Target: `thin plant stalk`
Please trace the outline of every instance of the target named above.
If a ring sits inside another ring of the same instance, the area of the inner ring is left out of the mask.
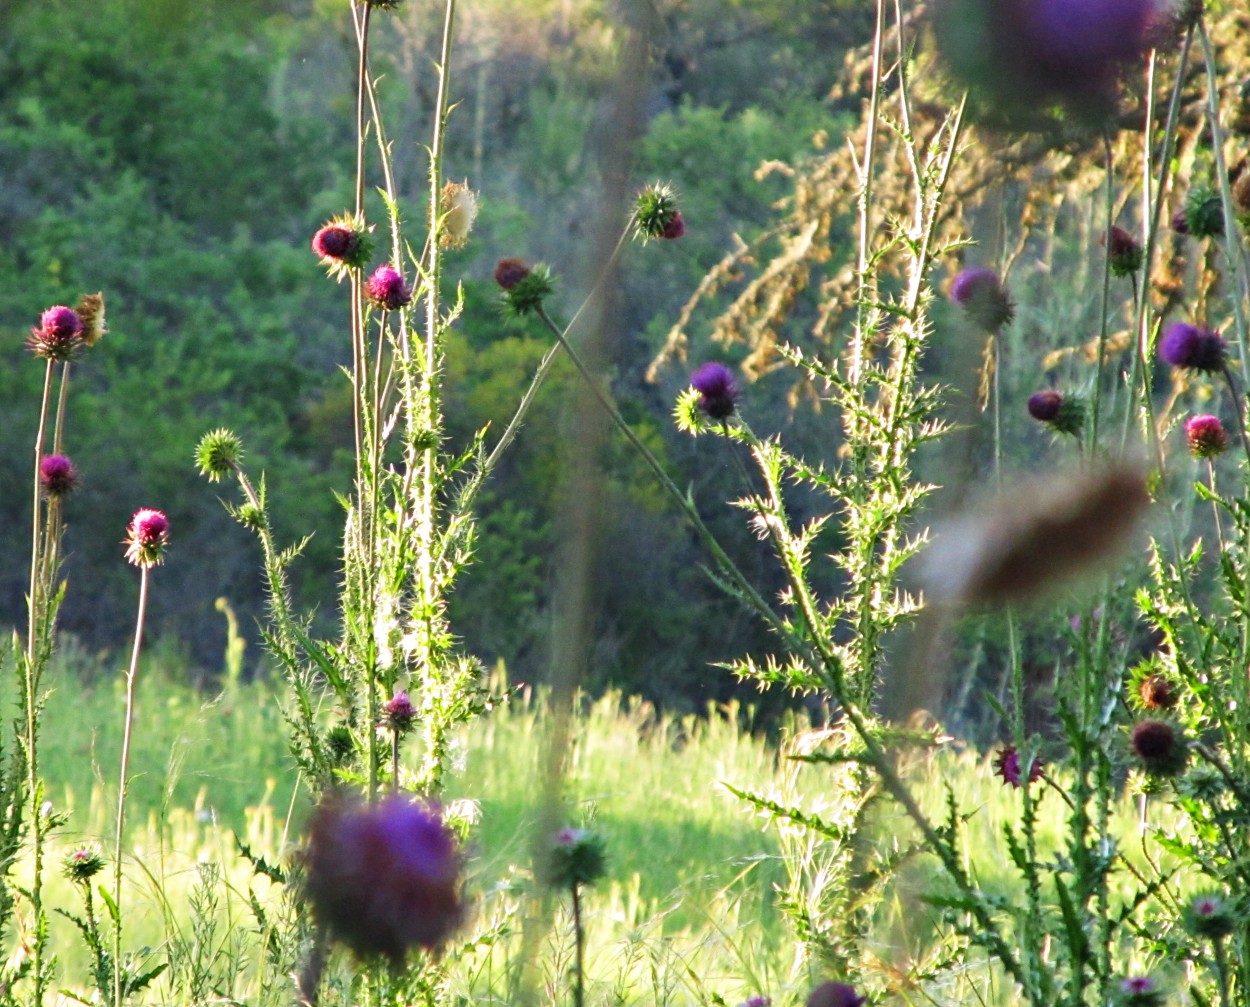
[[[584,1007],[584,933],[581,908],[580,885],[575,881],[571,886],[571,899],[575,941],[575,964],[574,1007]]]
[[[122,744],[115,844],[113,897],[115,914],[113,967],[114,1005],[120,1007],[123,1001],[122,937],[122,856],[127,788],[128,763],[133,727],[134,693],[143,634],[148,595],[149,565],[140,565],[141,578],[135,634],[127,676],[126,693],[126,708]]]

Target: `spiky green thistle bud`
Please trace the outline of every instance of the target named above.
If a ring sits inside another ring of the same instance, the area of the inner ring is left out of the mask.
[[[234,432],[226,428],[220,428],[204,435],[196,448],[195,459],[200,473],[211,482],[217,482],[223,477],[237,470],[243,455],[241,440]]]
[[[654,239],[672,240],[681,237],[685,232],[684,220],[677,206],[677,196],[673,187],[667,184],[657,183],[646,186],[636,197],[634,216],[635,237],[644,242]]]

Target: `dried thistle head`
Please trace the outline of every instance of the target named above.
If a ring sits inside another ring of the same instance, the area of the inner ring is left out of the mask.
[[[1101,569],[1120,551],[1140,522],[1149,502],[1144,469],[1123,463],[1101,472],[1083,471],[1023,484],[949,522],[926,552],[925,580],[930,594],[939,600],[976,605],[1006,604],[1034,600],[1060,583],[1084,572]]]

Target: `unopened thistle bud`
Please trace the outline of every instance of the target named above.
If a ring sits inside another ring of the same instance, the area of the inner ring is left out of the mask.
[[[1200,238],[1220,237],[1224,234],[1225,226],[1223,207],[1220,195],[1207,186],[1203,185],[1192,188],[1188,193],[1182,213],[1185,227],[1181,232]]]
[[[1127,231],[1117,226],[1112,226],[1108,249],[1108,259],[1111,273],[1119,278],[1133,275],[1141,268],[1143,261],[1143,249],[1139,242]],[[1106,244],[1106,235],[1102,235],[1101,241]]]
[[[72,359],[83,344],[82,321],[74,310],[66,306],[58,305],[47,309],[42,313],[39,326],[32,329],[26,345],[35,356],[52,361],[67,361]]]
[[[1175,322],[1168,327],[1158,344],[1158,356],[1173,367],[1208,372],[1218,372],[1224,367],[1227,356],[1227,343],[1219,333],[1204,327],[1182,322]]]
[[[127,547],[125,555],[128,561],[137,566],[147,568],[162,563],[169,540],[169,522],[165,514],[157,510],[144,508],[135,513],[128,528],[127,537],[124,542]]]
[[[699,410],[713,420],[725,420],[734,414],[740,392],[730,367],[718,362],[709,362],[702,365],[691,375],[690,384],[699,394]]]
[[[85,346],[92,347],[104,337],[108,331],[105,315],[104,297],[101,291],[94,294],[83,294],[75,310],[82,324],[82,341]]]
[[[494,272],[494,278],[503,291],[506,307],[518,315],[525,315],[541,307],[545,298],[551,295],[554,290],[554,280],[548,267],[540,263],[532,268],[521,259],[509,258],[499,261]]]
[[[93,846],[88,845],[76,848],[66,855],[62,862],[62,872],[67,879],[73,882],[81,884],[88,884],[105,866],[103,858],[99,850]]]
[[[398,690],[388,702],[383,705],[384,721],[385,725],[396,734],[403,734],[408,732],[411,728],[416,716],[416,711],[406,690]]]
[[[210,482],[215,482],[237,470],[243,455],[241,440],[229,429],[221,428],[204,435],[197,446],[195,453],[195,460],[201,475],[205,476]]]
[[[997,333],[1014,318],[1014,306],[997,273],[988,267],[975,267],[963,270],[955,277],[950,288],[950,299],[960,306],[971,320],[988,333]]]
[[[1188,759],[1188,751],[1184,736],[1179,727],[1168,721],[1154,719],[1140,721],[1133,727],[1130,736],[1130,748],[1141,764],[1146,773],[1155,776],[1178,776],[1183,772]]]
[[[47,497],[57,498],[72,492],[77,486],[79,476],[76,468],[68,457],[61,455],[50,455],[41,459],[39,475],[40,484]]]
[[[340,281],[354,270],[361,270],[369,260],[372,242],[363,220],[351,214],[344,214],[329,221],[314,234],[311,243],[312,250],[319,256],[329,275]]]
[[[400,273],[388,263],[378,267],[367,280],[364,288],[366,296],[374,306],[392,311],[398,310],[412,302],[412,292]]]
[[[1034,393],[1027,401],[1028,412],[1034,419],[1046,424],[1061,433],[1078,436],[1083,429],[1085,417],[1085,406],[1079,398],[1051,389]]]
[[[1212,415],[1200,415],[1189,418],[1184,425],[1186,442],[1191,454],[1198,458],[1211,458],[1224,452],[1229,444],[1228,434],[1220,419]]]
[[[440,204],[442,215],[440,235],[440,244],[448,248],[461,248],[466,244],[475,222],[479,210],[477,194],[464,182],[445,183],[441,193]]]
[[[636,198],[634,216],[635,237],[645,242],[654,239],[672,240],[681,237],[685,232],[684,220],[677,206],[677,197],[673,188],[666,184],[652,184],[643,189]]]

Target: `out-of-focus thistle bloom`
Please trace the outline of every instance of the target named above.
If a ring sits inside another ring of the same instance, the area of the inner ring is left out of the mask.
[[[1119,981],[1117,1002],[1124,1007],[1161,1007],[1165,999],[1157,981],[1150,975],[1124,977]]]
[[[1134,724],[1130,734],[1130,748],[1147,774],[1158,776],[1177,776],[1183,772],[1188,760],[1188,747],[1183,733],[1178,725],[1165,720],[1147,719]]]
[[[73,882],[81,884],[88,884],[105,866],[103,858],[99,850],[93,846],[89,845],[76,848],[66,855],[62,862],[62,872],[67,879]]]
[[[1129,694],[1130,701],[1136,708],[1147,711],[1166,711],[1175,708],[1179,700],[1179,690],[1175,681],[1161,671],[1158,661],[1146,660],[1134,667],[1130,673]]]
[[[162,563],[169,540],[169,522],[165,514],[157,510],[144,508],[135,513],[129,525],[125,543],[127,547],[125,555],[128,561],[137,566],[147,568]]]
[[[374,805],[364,805],[347,798],[331,798],[315,812],[306,859],[306,888],[316,918],[332,936],[363,958],[383,956],[398,965],[412,948],[438,949],[462,921],[464,913],[460,892],[461,855],[453,834],[435,809],[395,794]]]
[[[808,997],[806,1003],[807,1007],[861,1007],[866,1003],[866,998],[858,994],[852,986],[839,982],[826,982],[814,988]]]
[[[1214,372],[1221,371],[1226,362],[1228,346],[1223,337],[1213,330],[1204,327],[1183,322],[1173,322],[1167,329],[1158,344],[1159,357],[1175,368]]]
[[[953,280],[950,289],[950,299],[960,306],[972,321],[989,333],[997,333],[1014,318],[1014,306],[997,273],[988,267],[973,267],[961,271]]]
[[[243,456],[243,450],[240,438],[229,429],[220,428],[204,435],[196,448],[195,459],[199,471],[211,482],[215,482],[237,470]]]
[[[329,221],[314,234],[311,243],[312,250],[319,256],[329,275],[340,281],[354,270],[362,270],[370,258],[372,244],[368,230],[362,220],[351,214],[344,214]]]
[[[739,1007],[771,1007],[772,1002],[770,997],[763,995],[758,995],[750,998],[743,1002]]]
[[[1097,472],[1086,470],[1027,482],[947,522],[925,553],[923,579],[934,600],[979,605],[1023,602],[1042,596],[1057,584],[1084,571],[1103,571],[1130,539],[1149,503],[1145,471],[1131,464],[1119,464]]]
[[[940,57],[961,85],[970,90],[975,114],[987,124],[1003,128],[1029,130],[1076,126],[1091,128],[1103,126],[1116,110],[1119,78],[1150,49],[1151,35],[1157,23],[1156,0],[940,0],[934,16]]]
[[[385,264],[378,267],[366,281],[364,289],[367,299],[377,307],[392,311],[397,310],[409,304],[412,299],[412,292],[400,273],[389,264]]]
[[[446,183],[441,191],[440,204],[442,215],[440,235],[440,245],[449,248],[461,248],[466,244],[477,217],[479,208],[477,194],[468,186],[467,181]]]
[[[1210,892],[1196,895],[1190,902],[1184,914],[1184,926],[1192,935],[1217,940],[1223,939],[1232,933],[1238,921],[1232,907],[1226,897],[1221,893]]]
[[[384,724],[396,734],[403,734],[408,732],[411,728],[416,716],[416,711],[406,690],[399,690],[382,707],[385,718]]]
[[[1232,194],[1235,210],[1244,228],[1247,224],[1250,219],[1250,168],[1247,168],[1238,176],[1232,187]]]
[[[636,198],[634,216],[635,236],[644,242],[654,239],[672,240],[681,237],[685,232],[684,220],[678,208],[676,193],[670,185],[658,183],[646,186]]]
[[[1042,761],[1034,756],[1030,764],[1027,781],[1024,778],[1019,751],[1012,745],[999,750],[993,764],[994,772],[1002,778],[1004,782],[1015,788],[1021,787],[1025,782],[1032,783],[1041,778],[1043,771]]]
[[[1077,397],[1064,394],[1056,390],[1051,389],[1034,393],[1027,401],[1027,408],[1031,417],[1040,422],[1044,423],[1061,433],[1078,436],[1083,429],[1086,412],[1083,402]]]
[[[63,455],[50,455],[43,458],[40,463],[39,475],[40,485],[47,496],[55,498],[63,496],[73,491],[77,486],[79,478],[78,471],[69,458]]]
[[[83,294],[75,310],[82,324],[81,332],[83,344],[88,347],[92,347],[104,337],[108,331],[105,315],[105,305],[102,291],[94,294]]]
[[[1209,458],[1220,454],[1226,450],[1229,444],[1228,434],[1220,419],[1212,415],[1198,415],[1188,419],[1184,424],[1185,437],[1190,453],[1197,458]]]
[[[691,375],[690,384],[699,394],[699,408],[707,417],[717,420],[725,420],[734,414],[740,391],[730,368],[720,362],[709,362],[702,365]]]
[[[540,263],[532,268],[520,258],[506,258],[498,262],[494,271],[494,278],[503,291],[506,306],[517,315],[524,315],[533,312],[542,306],[543,302],[554,290],[554,280],[548,267]]]
[[[83,326],[79,315],[68,306],[58,305],[47,309],[42,313],[39,326],[32,329],[26,345],[36,357],[54,361],[67,361],[72,359],[84,342],[82,334]]]
[[[599,834],[591,830],[575,828],[562,828],[551,837],[542,851],[539,873],[543,882],[552,888],[571,889],[576,886],[592,884],[605,874],[606,866],[605,842]]]
[[[1143,250],[1141,244],[1126,230],[1117,226],[1112,226],[1110,234],[1110,241],[1108,247],[1108,262],[1112,274],[1118,277],[1131,276],[1140,270],[1143,262]],[[1105,234],[1099,240],[1103,243],[1108,242]]]
[[[1225,227],[1224,212],[1220,194],[1207,186],[1201,185],[1192,188],[1187,195],[1184,207],[1174,215],[1172,225],[1175,231],[1198,238],[1210,238],[1223,236]]]

